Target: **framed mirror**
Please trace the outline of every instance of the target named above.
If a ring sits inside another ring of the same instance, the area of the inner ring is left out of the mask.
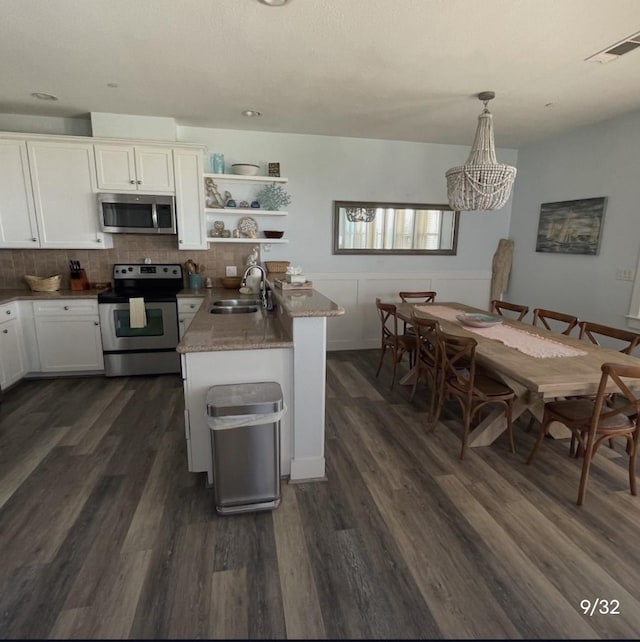
[[[457,240],[459,221],[459,212],[451,210],[448,205],[434,204],[365,202],[356,201],[334,201],[333,228],[333,254],[410,254],[455,255],[457,250]]]

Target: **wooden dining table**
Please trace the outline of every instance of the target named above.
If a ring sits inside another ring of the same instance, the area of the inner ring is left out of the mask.
[[[640,366],[640,359],[582,340],[557,333],[522,322],[501,317],[502,323],[580,350],[585,354],[574,356],[538,357],[530,356],[497,340],[481,336],[465,326],[458,320],[448,320],[428,312],[430,305],[402,303],[396,304],[399,318],[410,323],[412,311],[418,316],[437,320],[445,332],[473,337],[477,342],[476,355],[477,363],[513,389],[517,396],[512,408],[514,420],[528,410],[538,419],[542,419],[545,401],[554,398],[581,395],[595,395],[601,378],[601,366],[605,361]],[[473,447],[490,445],[506,428],[506,419],[501,409],[496,409],[483,420],[471,433],[468,444]],[[455,302],[436,302],[434,311],[443,306],[458,309],[460,313],[471,312],[488,314],[487,311]],[[550,433],[557,438],[570,436],[569,430],[557,423]],[[415,367],[400,383],[412,383],[416,375]],[[640,379],[628,381],[631,390],[640,390]],[[611,392],[615,392],[615,386],[611,386]]]

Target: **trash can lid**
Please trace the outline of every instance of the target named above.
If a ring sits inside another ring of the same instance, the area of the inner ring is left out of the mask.
[[[251,383],[217,385],[208,389],[206,397],[207,415],[213,417],[277,412],[282,409],[282,392],[279,382],[259,382]]]

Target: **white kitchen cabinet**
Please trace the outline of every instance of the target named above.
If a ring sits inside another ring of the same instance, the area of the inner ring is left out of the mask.
[[[139,191],[153,193],[175,193],[174,181],[172,149],[163,147],[114,144],[94,144],[98,189],[119,192]]]
[[[97,301],[92,299],[61,299],[53,301],[42,301],[34,302],[34,316],[41,372],[63,372],[100,371],[104,369]]]
[[[39,247],[38,235],[28,161],[26,141],[22,140],[0,139],[0,247],[19,248],[34,248]]]
[[[24,345],[18,313],[18,307],[15,302],[0,306],[0,388],[5,388],[15,383],[23,377],[26,371],[25,362]]]
[[[39,246],[43,248],[103,249],[112,247],[111,236],[100,231],[97,210],[95,164],[92,144],[69,141],[42,141],[34,140],[27,143],[37,225],[39,232]]]
[[[203,302],[203,297],[178,297],[179,338],[181,339],[188,328]]]
[[[211,243],[233,243],[286,244],[290,241],[286,238],[268,239],[261,235],[261,229],[274,229],[274,223],[265,223],[262,217],[282,216],[287,216],[289,212],[282,210],[267,210],[259,208],[231,208],[205,207],[208,227],[212,228],[213,219],[224,220],[226,229],[232,229],[237,226],[239,219],[245,215],[257,219],[259,232],[257,238],[240,237],[236,238],[212,237],[210,231],[207,241]],[[204,174],[206,192],[206,179],[213,179],[221,195],[229,189],[234,201],[238,204],[242,201],[252,202],[256,197],[262,184],[271,183],[287,183],[289,179],[282,177],[254,176],[248,176],[229,174]],[[279,224],[275,229],[282,229]]]
[[[204,213],[204,197],[201,187],[201,179],[203,168],[202,151],[174,149],[174,162],[177,224],[178,232],[178,250],[208,250],[206,224]]]

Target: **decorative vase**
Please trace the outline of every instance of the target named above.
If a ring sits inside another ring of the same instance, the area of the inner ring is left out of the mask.
[[[213,156],[213,173],[219,174],[223,174],[225,170],[225,165],[224,154],[219,153],[215,153]]]

